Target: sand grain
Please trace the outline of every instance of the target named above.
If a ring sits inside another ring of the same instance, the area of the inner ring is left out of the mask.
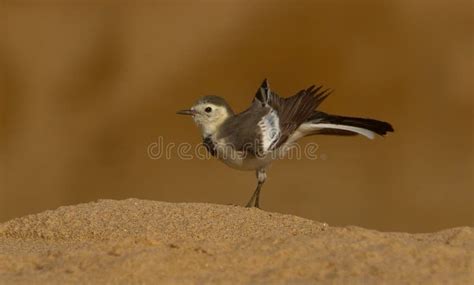
[[[102,200],[98,202],[62,207],[56,210],[15,219],[0,225],[0,284],[29,284],[33,282],[53,284],[76,283],[128,283],[193,284],[216,283],[253,284],[306,284],[310,283],[353,284],[466,284],[474,282],[474,227],[456,228],[430,234],[385,233],[354,227],[330,227],[324,224],[298,217],[233,206],[183,203],[179,204],[132,199],[122,201]]]

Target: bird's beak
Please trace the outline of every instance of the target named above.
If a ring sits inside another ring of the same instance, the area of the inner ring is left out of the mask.
[[[176,113],[176,114],[185,115],[194,115],[196,112],[195,111],[190,109],[191,110],[181,110],[177,112]]]

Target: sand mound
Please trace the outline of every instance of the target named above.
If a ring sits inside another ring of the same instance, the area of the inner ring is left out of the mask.
[[[474,282],[474,228],[457,228],[430,234],[385,233],[354,227],[337,228],[302,218],[240,207],[203,204],[179,204],[131,199],[122,201],[104,200],[99,202],[64,207],[51,211],[12,220],[0,225],[0,284],[29,284],[33,282],[53,284],[76,283],[140,283],[205,284],[209,283],[272,284],[344,283],[349,284],[411,283],[416,284],[466,284]]]

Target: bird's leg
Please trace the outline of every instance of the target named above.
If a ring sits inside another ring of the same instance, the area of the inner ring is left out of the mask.
[[[254,201],[257,195],[260,191],[262,183],[258,183],[257,187],[250,199],[246,205],[247,208],[252,207],[254,207]]]
[[[260,208],[259,203],[259,197],[261,189],[266,179],[266,173],[264,169],[261,169],[256,171],[256,174],[258,182],[257,187],[248,203],[247,203],[246,207],[255,207]]]

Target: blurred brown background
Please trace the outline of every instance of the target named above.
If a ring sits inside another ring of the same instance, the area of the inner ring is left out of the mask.
[[[7,1],[0,6],[1,37],[0,50],[1,85],[0,172],[0,221],[65,205],[105,198],[121,199],[131,197],[176,202],[246,203],[255,187],[254,173],[235,171],[216,161],[167,159],[153,160],[147,156],[147,147],[161,136],[168,142],[200,143],[198,132],[190,118],[176,116],[174,111],[190,106],[199,96],[211,94],[224,96],[239,112],[248,105],[262,79],[267,77],[275,92],[287,96],[316,82],[336,91],[321,106],[322,110],[333,113],[382,119],[392,123],[397,131],[384,139],[368,140],[362,137],[316,137],[303,139],[303,143],[317,142],[325,160],[286,160],[274,164],[262,193],[263,209],[302,216],[335,225],[355,225],[383,230],[421,232],[474,224],[473,143],[473,1],[378,1],[191,1],[102,3],[87,1]]]

